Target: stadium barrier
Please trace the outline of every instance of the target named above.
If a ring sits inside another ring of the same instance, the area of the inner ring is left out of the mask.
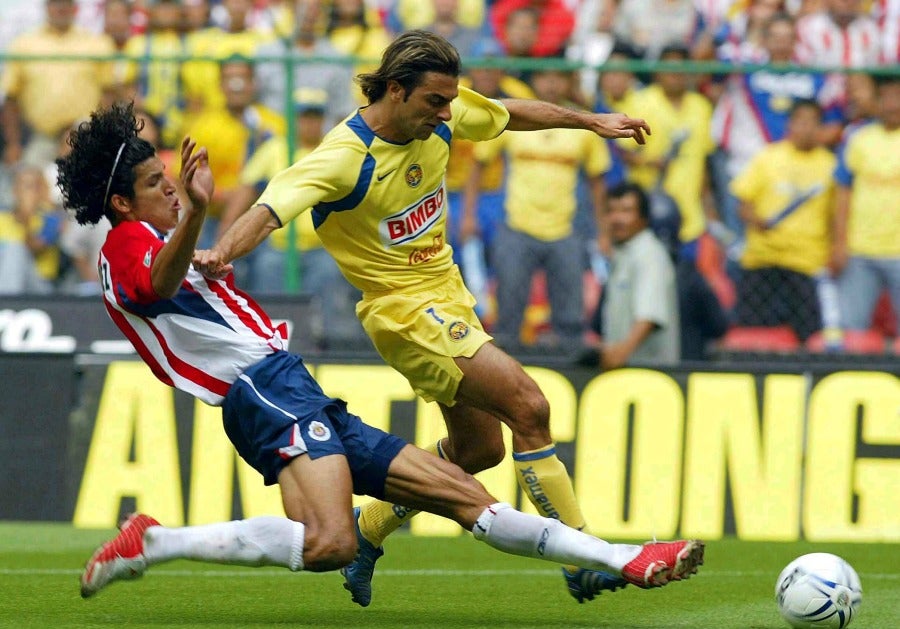
[[[596,64],[562,58],[526,58],[485,56],[462,58],[464,72],[474,68],[497,68],[514,74],[545,69],[600,72],[630,72],[645,78],[656,72],[672,72],[704,77],[751,73],[764,68],[773,72],[784,73],[803,72],[846,74],[863,73],[875,76],[894,76],[900,74],[900,64],[870,67],[848,68],[830,66],[785,64],[776,66],[754,63],[728,63],[720,61],[625,60],[615,59]],[[48,65],[48,71],[55,62],[91,61],[108,62],[111,69],[127,63],[136,63],[143,69],[154,63],[223,62],[223,57],[206,55],[175,55],[153,56],[147,50],[144,55],[134,56],[120,54],[102,55],[69,54],[65,55],[31,54],[15,54],[0,50],[0,67],[6,63],[40,63]],[[377,64],[381,59],[352,56],[299,56],[287,52],[279,55],[251,55],[253,63],[271,63],[281,65],[284,82],[284,102],[281,111],[291,111],[295,82],[295,69],[311,64],[330,64],[353,67],[368,64]],[[292,221],[285,226],[287,233],[287,247],[285,260],[284,291],[296,295],[302,287],[302,277],[299,271],[296,244],[296,223]],[[295,116],[285,116],[287,159],[292,162],[295,149]],[[590,217],[593,211],[586,207],[579,207],[576,222],[587,230],[586,234],[591,237],[595,228]]]
[[[575,366],[527,366],[551,402],[553,432],[592,531],[605,537],[640,539],[689,535],[713,539],[730,534],[746,540],[900,541],[900,384],[895,363],[854,366],[819,364],[715,364],[699,370],[687,365],[663,370],[632,368],[603,373]],[[114,527],[121,513],[135,508],[148,511],[170,526],[282,512],[277,488],[264,487],[258,474],[237,458],[222,429],[220,411],[160,384],[143,363],[129,357],[75,353],[5,353],[0,353],[0,447],[5,472],[0,478],[0,519],[68,521],[80,527]],[[371,356],[336,358],[321,353],[309,367],[327,392],[348,400],[350,409],[370,423],[423,446],[445,434],[437,407],[418,400],[403,377]],[[509,456],[503,464],[478,476],[496,497],[532,509],[518,489]],[[454,523],[422,514],[409,527],[415,535],[455,535],[461,532]]]

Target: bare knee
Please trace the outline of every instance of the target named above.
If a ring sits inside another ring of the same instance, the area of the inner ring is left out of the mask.
[[[502,433],[500,438],[488,438],[477,443],[468,443],[465,448],[456,448],[450,453],[450,460],[469,474],[474,474],[487,469],[492,468],[502,462],[505,456],[505,448],[502,438]]]
[[[549,436],[550,405],[547,399],[535,384],[520,396],[517,410],[510,419],[510,427],[515,436],[527,438]]]
[[[355,533],[350,527],[345,530],[323,530],[307,531],[304,547],[303,561],[305,570],[316,572],[322,572],[336,570],[345,566],[353,561],[357,552],[357,542]]]

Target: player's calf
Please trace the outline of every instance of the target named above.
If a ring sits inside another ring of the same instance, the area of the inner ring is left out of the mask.
[[[312,536],[307,528],[306,540],[304,551],[304,568],[309,571],[318,572],[337,570],[350,564],[356,556],[358,548],[356,536],[353,531],[316,531]]]

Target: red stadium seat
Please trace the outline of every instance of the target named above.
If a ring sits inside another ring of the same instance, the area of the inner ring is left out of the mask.
[[[792,329],[786,326],[770,327],[742,327],[738,326],[730,329],[720,343],[722,349],[733,351],[760,352],[772,352],[783,353],[794,352],[800,348],[800,342]]]
[[[721,304],[727,311],[733,308],[736,302],[736,289],[732,281],[725,271],[726,258],[725,253],[717,242],[708,234],[702,234],[699,239],[698,248],[697,269],[706,280]]]
[[[880,331],[885,335],[889,337],[895,337],[900,336],[900,331],[897,330],[896,320],[896,316],[892,308],[888,292],[884,291],[880,297],[874,312],[872,326],[875,329]]]
[[[876,330],[848,330],[843,333],[842,346],[844,353],[863,354],[881,354],[885,352],[886,346],[885,338],[882,333]],[[822,333],[817,331],[806,341],[806,347],[810,352],[821,353],[827,352]]]

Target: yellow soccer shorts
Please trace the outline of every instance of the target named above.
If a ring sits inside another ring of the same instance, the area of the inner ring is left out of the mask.
[[[417,394],[427,401],[437,401],[451,407],[455,402],[455,395],[463,374],[454,361],[455,357],[472,357],[480,347],[493,339],[484,330],[473,309],[476,302],[464,285],[458,268],[454,265],[446,274],[415,287],[364,295],[355,310],[364,328],[379,353],[386,362],[406,377]]]

